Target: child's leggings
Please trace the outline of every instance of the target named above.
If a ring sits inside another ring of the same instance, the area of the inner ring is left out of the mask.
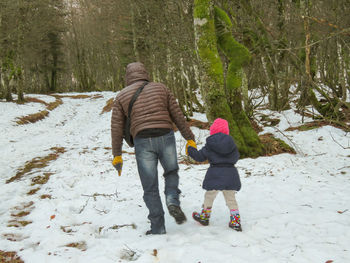
[[[235,197],[235,193],[237,193],[233,190],[221,190],[223,191],[215,190],[211,190],[205,192],[203,208],[205,209],[207,208],[211,208],[216,197],[219,192],[222,192],[224,196],[226,203],[227,207],[231,210],[232,209],[238,210],[238,207],[237,202]]]

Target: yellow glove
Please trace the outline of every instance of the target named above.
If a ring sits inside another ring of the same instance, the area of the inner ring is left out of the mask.
[[[112,162],[113,165],[118,172],[118,175],[121,176],[122,169],[123,163],[122,157],[120,156],[115,156]]]
[[[192,140],[188,140],[186,146],[186,155],[188,155],[188,148],[189,146],[193,147],[197,149],[197,147],[196,143]]]

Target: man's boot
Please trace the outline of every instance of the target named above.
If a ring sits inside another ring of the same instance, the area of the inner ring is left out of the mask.
[[[187,220],[185,215],[181,209],[181,207],[179,206],[173,205],[169,205],[168,208],[169,214],[173,217],[174,217],[177,224],[181,224],[185,222]]]

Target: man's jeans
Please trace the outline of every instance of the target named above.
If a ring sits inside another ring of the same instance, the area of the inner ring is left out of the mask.
[[[158,234],[165,233],[164,218],[164,212],[159,194],[158,181],[158,160],[159,160],[164,170],[165,188],[166,205],[180,205],[179,199],[179,195],[181,192],[178,188],[179,181],[177,156],[174,132],[172,131],[165,135],[157,137],[141,138],[136,137],[134,141],[137,165],[139,174],[144,192],[143,198],[145,203],[149,210],[149,215],[148,217],[151,222],[151,230],[153,234]]]

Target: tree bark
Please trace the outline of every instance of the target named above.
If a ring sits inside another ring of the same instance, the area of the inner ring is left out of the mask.
[[[5,90],[5,98],[7,102],[9,102],[13,101],[13,97],[12,97],[10,81],[8,74],[7,75],[5,71],[5,75],[4,73],[3,75]]]
[[[19,103],[23,103],[25,102],[24,95],[24,81],[23,76],[24,78],[23,72],[19,72],[17,78],[17,97],[18,95],[17,102]]]

